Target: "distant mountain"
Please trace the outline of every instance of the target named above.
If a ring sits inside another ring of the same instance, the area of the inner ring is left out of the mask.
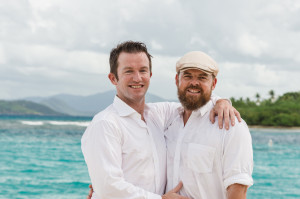
[[[50,116],[57,116],[66,115],[55,111],[48,107],[47,106],[32,102],[23,100],[9,101],[0,100],[0,115],[31,115]]]
[[[104,109],[113,102],[114,97],[116,94],[114,90],[87,96],[82,96],[65,94],[61,94],[45,98],[41,97],[30,97],[25,99],[31,101],[45,105],[56,111],[70,115],[91,116],[95,115],[95,114]],[[166,100],[158,96],[148,93],[146,96],[146,102],[157,102],[166,101]]]

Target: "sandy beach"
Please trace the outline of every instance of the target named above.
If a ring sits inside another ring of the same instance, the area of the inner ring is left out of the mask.
[[[293,127],[277,126],[268,126],[252,125],[248,125],[249,128],[251,132],[251,130],[256,130],[266,132],[272,132],[272,133],[276,132],[280,133],[283,132],[296,133],[300,133],[300,127]]]

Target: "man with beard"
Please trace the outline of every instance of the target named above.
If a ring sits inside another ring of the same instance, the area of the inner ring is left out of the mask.
[[[194,51],[186,54],[176,63],[176,83],[178,90],[178,97],[182,105],[178,110],[174,120],[170,122],[165,134],[167,146],[167,191],[182,181],[183,187],[178,194],[195,199],[241,199],[246,198],[247,187],[253,184],[252,176],[253,164],[253,155],[251,139],[251,135],[245,122],[237,123],[228,130],[220,129],[216,124],[212,124],[209,120],[209,113],[214,106],[210,98],[212,91],[216,86],[218,69],[216,62],[210,57],[204,53],[199,51]]]

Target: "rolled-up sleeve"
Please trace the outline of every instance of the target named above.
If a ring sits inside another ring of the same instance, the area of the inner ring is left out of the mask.
[[[247,126],[244,121],[240,123],[236,122],[236,124],[234,127],[230,127],[230,130],[226,132],[224,141],[223,150],[224,151],[223,156],[223,176],[225,190],[229,186],[236,183],[239,184],[250,186],[253,184],[252,174],[253,170],[253,155],[252,142],[251,135]]]
[[[89,175],[91,179],[94,191],[97,197],[103,199],[107,198],[112,199],[119,199],[123,198],[134,199],[161,199],[161,196],[147,191],[130,183],[125,181],[122,166],[122,134],[115,124],[107,121],[98,121],[91,124],[87,129],[82,138],[81,143],[82,150],[88,169]]]

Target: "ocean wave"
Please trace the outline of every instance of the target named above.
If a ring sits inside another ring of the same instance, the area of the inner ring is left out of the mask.
[[[40,126],[48,124],[52,125],[56,125],[73,126],[78,126],[87,127],[90,123],[91,122],[83,121],[21,121],[22,124],[32,126]]]
[[[21,121],[22,124],[33,126],[44,125],[44,122],[42,121]]]
[[[50,121],[47,123],[54,125],[68,125],[83,126],[87,126],[91,123],[89,122],[82,122],[66,121]]]

